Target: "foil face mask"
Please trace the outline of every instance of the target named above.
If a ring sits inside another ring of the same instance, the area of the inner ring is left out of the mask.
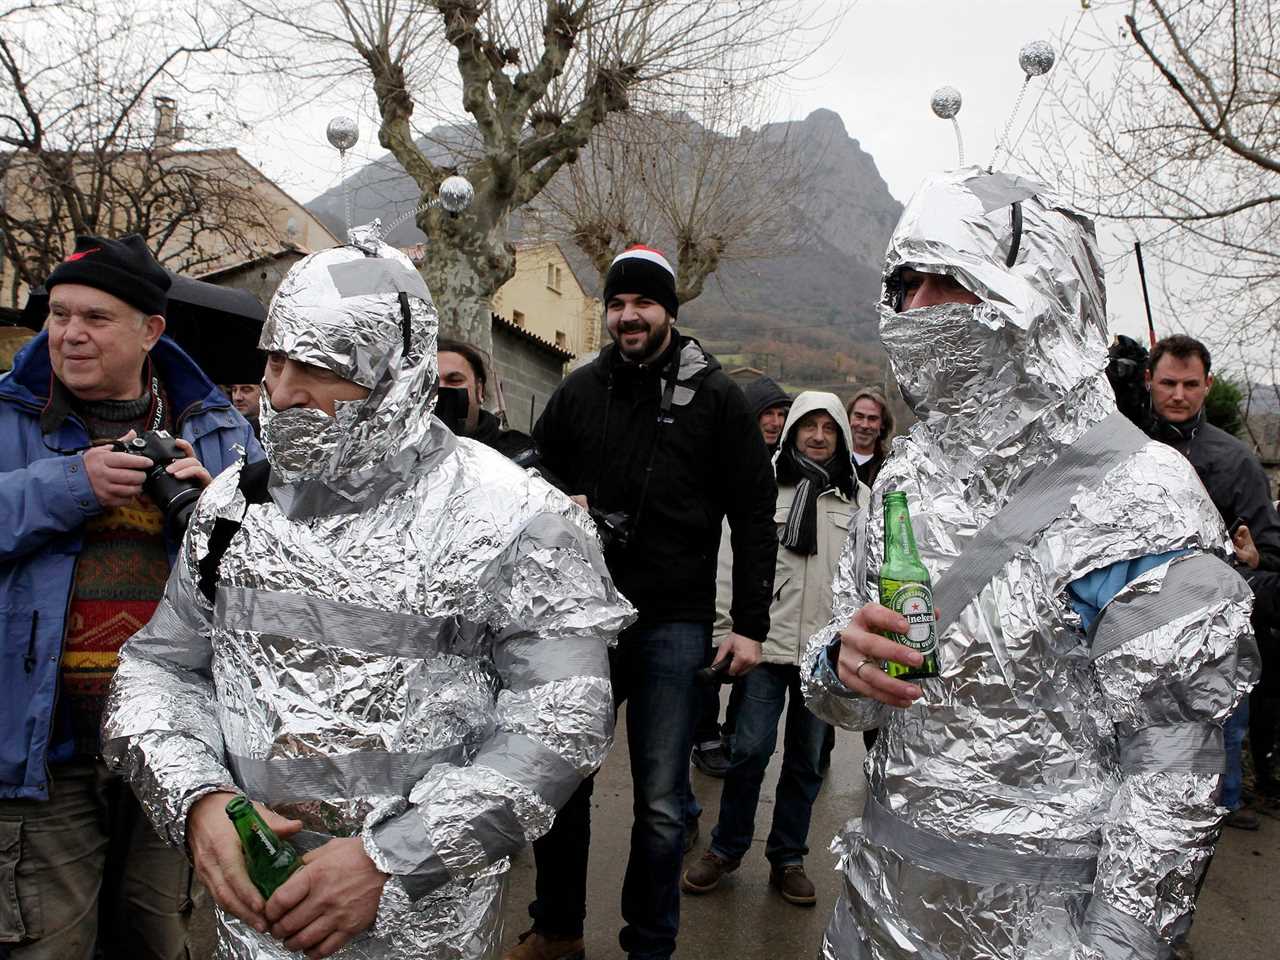
[[[332,419],[318,410],[273,410],[268,393],[261,418],[264,447],[273,466],[272,494],[294,514],[345,511],[404,482],[428,451],[437,381],[436,346],[437,319],[431,297],[419,274],[404,255],[384,244],[368,243],[361,247],[345,246],[311,255],[294,266],[273,298],[260,343],[262,350],[282,352],[294,360],[319,366],[371,391],[362,401],[339,401]]]
[[[908,203],[887,251],[880,315],[882,339],[905,397],[922,419],[896,441],[838,564],[831,624],[811,639],[801,677],[812,712],[849,729],[880,729],[866,763],[869,800],[833,845],[846,879],[821,951],[825,960],[1156,960],[1186,923],[1219,816],[1214,797],[1223,763],[1221,725],[1257,677],[1248,586],[1217,556],[1223,525],[1189,463],[1171,447],[1147,439],[1117,412],[1104,371],[1106,334],[1102,276],[1091,223],[1024,178],[969,168],[931,177]],[[828,646],[861,607],[876,601],[883,552],[882,499],[888,489],[907,493],[917,545],[938,597],[941,676],[922,682],[923,697],[907,709],[892,708],[845,688],[831,668]],[[902,269],[952,276],[982,301],[897,311]],[[1095,576],[1117,580],[1114,596],[1093,591]]]

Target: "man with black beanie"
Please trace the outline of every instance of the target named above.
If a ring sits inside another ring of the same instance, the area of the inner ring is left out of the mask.
[[[126,783],[110,774],[100,758],[99,723],[122,643],[149,620],[161,597],[181,536],[143,489],[151,459],[113,450],[111,442],[153,431],[171,432],[185,456],[167,466],[168,474],[203,486],[247,449],[250,460],[262,459],[261,450],[247,422],[181,348],[163,336],[169,276],[136,234],[116,240],[86,235],[48,277],[49,315],[44,331],[18,352],[12,372],[0,382],[0,608],[0,657],[0,876],[11,877],[9,898],[0,897],[0,952],[17,960],[90,960],[95,957],[185,958],[192,872],[184,855],[168,847],[153,831]]]
[[[639,621],[622,633],[611,665],[616,702],[627,702],[627,730],[636,814],[622,896],[622,949],[634,960],[664,960],[673,954],[679,920],[679,882],[693,720],[698,700],[693,674],[707,661],[716,597],[716,563],[722,521],[727,515],[733,547],[731,629],[718,650],[717,663],[732,655],[729,674],[743,675],[761,660],[761,643],[767,636],[777,545],[773,513],[777,490],[766,446],[743,394],[698,342],[674,330],[678,307],[674,272],[659,250],[634,245],[615,258],[605,282],[606,325],[613,340],[592,363],[571,373],[551,397],[533,432],[542,460],[598,521],[610,574],[639,612]],[[532,928],[506,956],[507,960],[581,960],[592,784],[589,778],[566,804],[551,831],[534,845],[538,874]]]

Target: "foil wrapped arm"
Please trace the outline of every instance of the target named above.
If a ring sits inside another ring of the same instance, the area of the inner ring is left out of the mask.
[[[1082,958],[1156,958],[1170,940],[1187,926],[1195,902],[1198,881],[1211,855],[1221,816],[1216,797],[1224,762],[1222,725],[1258,677],[1259,661],[1249,622],[1252,597],[1244,580],[1222,561],[1205,553],[1178,558],[1139,576],[1116,594],[1090,629],[1093,669],[1118,740],[1122,781],[1103,826],[1096,879],[1076,955]]]
[[[239,791],[224,761],[224,743],[217,714],[211,671],[210,617],[213,609],[196,587],[194,557],[195,530],[186,539],[166,585],[165,593],[150,621],[123,646],[103,716],[103,756],[108,765],[127,779],[159,834],[175,846],[185,847],[186,819],[192,805],[203,795],[219,790]]]
[[[363,835],[366,850],[381,870],[394,875],[412,902],[447,883],[475,876],[548,831],[557,812],[587,775],[600,766],[611,744],[614,714],[607,653],[618,632],[635,618],[630,604],[615,590],[594,537],[564,516],[540,512],[487,567],[480,586],[496,603],[503,619],[493,651],[501,685],[497,698],[497,726],[468,767],[438,765],[413,787],[407,802],[370,813]]]
[[[832,663],[831,652],[839,642],[838,636],[861,607],[871,602],[864,569],[866,560],[859,551],[868,511],[864,508],[859,514],[852,533],[842,552],[833,583],[833,610],[831,622],[809,640],[801,672],[801,677],[806,705],[815,715],[829,722],[850,730],[867,730],[882,726],[888,706],[875,700],[861,696],[848,688],[840,681]]]

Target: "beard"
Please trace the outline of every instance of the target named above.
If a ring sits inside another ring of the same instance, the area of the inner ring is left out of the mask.
[[[671,321],[669,317],[651,326],[646,323],[630,323],[619,326],[613,337],[623,357],[635,363],[640,363],[654,358],[662,347],[664,341],[671,329]],[[624,334],[645,331],[646,335],[638,345],[624,346],[622,338]]]

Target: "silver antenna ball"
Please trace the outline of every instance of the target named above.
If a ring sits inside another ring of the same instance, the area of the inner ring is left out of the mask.
[[[359,140],[359,129],[355,119],[347,116],[338,116],[330,120],[326,129],[326,136],[331,145],[343,153],[352,148]]]
[[[464,177],[455,175],[447,178],[441,184],[439,191],[439,199],[440,205],[448,214],[459,214],[470,206],[474,197],[474,186]]]
[[[957,116],[961,109],[962,99],[960,92],[952,86],[943,86],[935,90],[931,97],[930,105],[935,115],[942,119],[951,119]]]
[[[1056,55],[1053,46],[1045,41],[1033,41],[1024,45],[1019,52],[1019,63],[1028,79],[1035,76],[1041,76],[1048,73],[1055,63]]]

